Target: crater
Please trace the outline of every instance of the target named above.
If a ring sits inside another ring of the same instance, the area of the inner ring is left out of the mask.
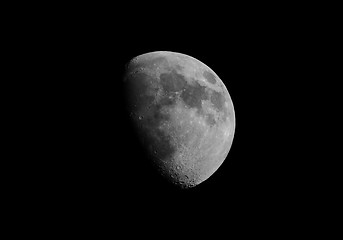
[[[203,72],[203,76],[209,83],[214,84],[217,82],[216,78],[210,71],[206,70]]]

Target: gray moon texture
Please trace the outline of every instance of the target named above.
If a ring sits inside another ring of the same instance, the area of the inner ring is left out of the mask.
[[[132,59],[127,65],[124,77],[128,107],[132,122],[137,132],[143,147],[148,153],[149,157],[159,173],[172,183],[183,188],[191,188],[203,182],[216,172],[228,156],[234,136],[235,128],[235,116],[233,103],[227,88],[217,74],[209,67],[200,61],[190,56],[180,53],[164,51],[157,51],[140,55]],[[224,81],[229,84],[229,80]]]

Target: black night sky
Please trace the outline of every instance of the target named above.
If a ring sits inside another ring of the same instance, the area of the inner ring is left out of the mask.
[[[284,145],[290,131],[286,104],[287,99],[280,98],[284,93],[288,76],[284,65],[285,61],[279,57],[286,54],[289,49],[281,48],[278,37],[268,31],[252,29],[244,31],[233,27],[226,31],[219,31],[217,36],[193,37],[191,32],[185,32],[182,40],[179,35],[171,37],[163,34],[156,38],[148,33],[138,31],[128,36],[121,32],[106,33],[99,29],[93,29],[95,33],[81,33],[69,47],[68,67],[72,68],[64,80],[68,96],[65,103],[70,114],[64,123],[68,128],[66,137],[67,148],[65,161],[67,178],[70,183],[65,183],[72,194],[94,197],[99,201],[103,198],[108,203],[119,200],[123,205],[131,203],[135,207],[135,201],[160,204],[166,201],[175,204],[188,198],[192,199],[201,205],[208,201],[213,204],[218,200],[241,206],[251,203],[251,198],[257,204],[279,197],[286,181],[291,181],[284,171],[284,167],[289,163],[287,150],[291,147]],[[217,172],[206,181],[193,189],[181,190],[165,183],[151,170],[144,157],[130,125],[125,111],[123,85],[121,80],[125,64],[133,57],[145,53],[160,50],[179,52],[195,57],[213,69],[223,81],[229,91],[235,108],[236,126],[235,135],[232,146],[227,158]]]
[[[188,27],[175,29],[171,25],[159,28],[157,23],[151,28],[143,22],[136,22],[131,27],[123,26],[117,21],[113,25],[100,20],[99,24],[92,21],[72,24],[68,23],[60,34],[53,32],[46,42],[47,48],[43,56],[54,56],[54,63],[46,63],[48,76],[52,76],[50,92],[45,93],[54,101],[47,103],[47,109],[52,109],[47,135],[54,136],[53,142],[45,142],[45,148],[48,163],[45,163],[44,174],[47,180],[41,183],[48,192],[49,199],[54,199],[60,209],[71,209],[85,215],[100,212],[123,216],[157,214],[174,216],[181,213],[193,214],[216,212],[241,218],[246,215],[257,216],[268,213],[273,217],[274,211],[288,211],[303,188],[299,181],[299,159],[304,157],[297,152],[302,148],[301,139],[295,140],[294,126],[302,123],[293,105],[299,92],[294,91],[303,77],[297,73],[302,57],[296,49],[305,44],[288,33],[282,23],[274,24],[270,21],[256,21],[222,16],[219,24],[214,23],[206,28],[212,32],[202,30],[206,27]],[[214,70],[227,87],[235,108],[236,126],[232,147],[224,163],[209,179],[192,189],[182,190],[164,182],[150,167],[130,125],[125,106],[122,77],[125,65],[134,57],[152,51],[170,51],[182,53],[196,58]],[[90,209],[88,213],[82,210]]]

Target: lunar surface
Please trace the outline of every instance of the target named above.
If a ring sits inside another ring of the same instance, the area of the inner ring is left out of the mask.
[[[203,63],[196,59],[184,54],[172,52],[158,51],[137,56],[128,63],[124,79],[127,92],[128,106],[132,120],[142,144],[147,151],[153,164],[161,175],[173,183],[183,188],[193,187],[208,179],[220,166],[227,157],[233,140],[235,127],[235,118],[233,104],[227,89],[216,73]]]

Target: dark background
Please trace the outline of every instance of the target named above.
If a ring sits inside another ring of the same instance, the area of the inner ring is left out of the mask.
[[[294,145],[289,141],[294,135],[292,128],[296,116],[292,114],[292,95],[288,91],[293,88],[294,75],[290,73],[289,68],[294,68],[292,57],[293,48],[292,39],[281,32],[273,31],[273,27],[266,28],[242,23],[237,26],[223,25],[219,30],[212,28],[211,33],[200,31],[182,31],[170,36],[168,31],[155,33],[137,29],[132,33],[115,29],[109,31],[104,27],[70,28],[70,35],[61,35],[59,40],[55,40],[58,65],[53,67],[56,71],[58,88],[56,103],[57,109],[55,123],[57,138],[56,152],[58,169],[56,183],[62,198],[66,197],[87,205],[95,201],[103,207],[112,206],[115,201],[128,210],[143,211],[147,208],[158,213],[166,204],[172,209],[189,205],[193,208],[201,208],[205,205],[216,207],[222,205],[230,211],[258,211],[285,203],[294,180],[293,175],[296,171],[294,163]],[[150,167],[136,139],[125,110],[125,99],[122,77],[125,64],[135,56],[157,50],[180,52],[196,58],[208,65],[220,76],[229,91],[235,108],[236,120],[235,135],[232,146],[227,158],[217,172],[206,181],[193,189],[181,190],[174,187],[161,180]],[[288,172],[291,164],[292,171]]]
[[[270,225],[273,220],[297,212],[298,217],[309,205],[305,196],[313,187],[312,180],[307,177],[303,161],[307,156],[305,135],[308,122],[302,118],[310,101],[305,96],[309,90],[306,79],[307,59],[316,54],[311,51],[311,39],[307,37],[308,26],[306,22],[290,22],[288,18],[277,18],[278,12],[265,17],[256,13],[251,15],[243,12],[239,14],[221,13],[218,18],[201,20],[178,12],[178,20],[167,21],[164,14],[154,15],[152,21],[146,16],[139,18],[112,17],[118,13],[106,15],[84,13],[85,17],[71,14],[69,18],[59,17],[49,22],[29,25],[25,36],[27,51],[25,62],[33,62],[34,68],[27,71],[39,80],[29,83],[35,94],[31,94],[35,101],[28,114],[35,127],[29,127],[33,137],[26,140],[35,146],[29,150],[36,158],[26,164],[33,182],[22,183],[28,191],[25,197],[44,207],[50,216],[52,212],[75,219],[96,219],[108,223],[107,219],[118,219],[125,224],[135,220],[144,222],[151,217],[162,224],[174,219],[194,223],[205,217],[207,221],[220,217],[238,223],[249,221],[258,222],[268,217]],[[230,152],[221,167],[207,180],[194,188],[186,190],[179,189],[165,182],[151,169],[130,125],[126,110],[122,78],[125,65],[133,57],[149,52],[163,50],[183,53],[198,59],[214,70],[226,85],[234,105],[236,121],[235,134]]]

